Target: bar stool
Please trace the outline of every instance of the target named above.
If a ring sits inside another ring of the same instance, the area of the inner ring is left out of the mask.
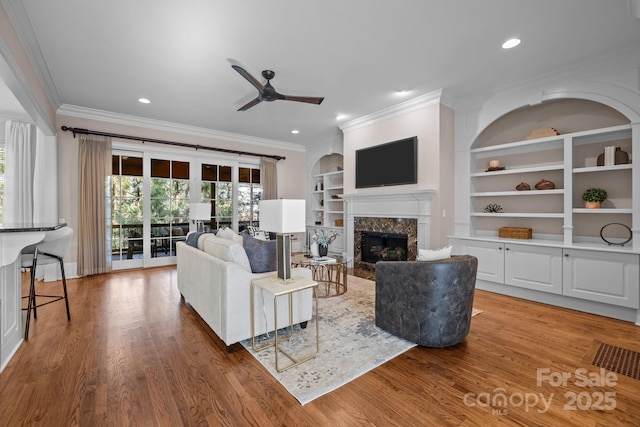
[[[68,248],[74,232],[72,228],[68,227],[63,227],[56,230],[46,232],[44,240],[34,245],[29,246],[22,250],[21,255],[21,267],[30,269],[30,282],[29,295],[22,298],[28,298],[28,303],[27,308],[21,309],[27,311],[25,331],[24,339],[28,339],[31,314],[32,311],[35,319],[37,319],[37,308],[56,301],[65,300],[67,314],[67,319],[70,320],[70,313],[67,295],[66,278],[64,268],[63,258]],[[54,264],[59,263],[61,271],[63,289],[64,295],[54,295],[36,294],[35,287],[36,268],[40,265]],[[51,298],[45,302],[38,304],[36,302],[36,297]]]

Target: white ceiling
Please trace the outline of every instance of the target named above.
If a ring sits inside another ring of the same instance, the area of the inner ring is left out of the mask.
[[[137,0],[83,1],[1,0],[20,30],[57,107],[65,104],[280,141],[311,145],[334,140],[339,133],[337,115],[345,113],[347,121],[364,116],[441,88],[454,103],[485,95],[500,87],[536,78],[616,51],[640,45],[639,0],[439,0],[329,0],[213,1]],[[321,106],[287,101],[264,102],[244,112],[235,111],[258,94],[253,87],[230,67],[238,63],[262,82],[261,71],[268,68],[277,72],[272,84],[281,94],[326,97]],[[523,39],[520,47],[506,51],[499,46],[513,35]],[[153,101],[146,106],[136,101],[143,96]],[[394,93],[401,90],[410,91],[403,98]]]

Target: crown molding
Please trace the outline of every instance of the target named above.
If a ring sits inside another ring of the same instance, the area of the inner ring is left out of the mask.
[[[32,122],[46,134],[55,135],[55,124],[50,122],[47,114],[31,89],[28,81],[18,64],[15,61],[10,50],[3,40],[0,37],[0,77],[21,105]]]
[[[23,2],[18,2],[7,0],[0,0],[15,31],[38,77],[42,83],[43,87],[51,105],[56,108],[61,104],[59,95],[41,49]]]
[[[379,111],[350,121],[345,122],[338,127],[344,132],[348,132],[377,122],[408,113],[436,104],[443,104],[453,108],[454,100],[445,95],[442,89],[436,90]]]
[[[163,121],[151,119],[83,107],[63,103],[57,111],[57,115],[81,118],[131,126],[141,127],[163,131],[208,138],[243,143],[272,148],[279,148],[293,151],[306,152],[306,147],[302,145],[233,133],[198,127]]]

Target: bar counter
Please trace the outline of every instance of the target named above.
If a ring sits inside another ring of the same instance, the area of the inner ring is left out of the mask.
[[[21,305],[21,276],[19,255],[22,249],[43,240],[47,231],[52,231],[64,227],[67,223],[15,223],[13,224],[0,224],[0,373],[23,342],[23,323]]]

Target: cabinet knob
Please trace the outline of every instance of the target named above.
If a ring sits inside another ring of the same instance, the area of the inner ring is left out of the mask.
[[[502,250],[504,248],[500,247],[499,246],[498,250]]]
[[[508,251],[509,249],[510,248],[506,247],[505,250]]]
[[[564,255],[565,257],[569,257],[569,254],[565,253]]]

